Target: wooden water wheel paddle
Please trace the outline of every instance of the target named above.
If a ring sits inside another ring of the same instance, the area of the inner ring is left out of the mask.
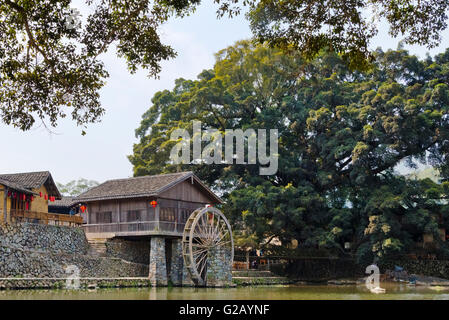
[[[230,257],[232,265],[234,254],[234,247],[231,227],[228,221],[221,211],[213,207],[197,208],[190,216],[185,225],[183,236],[182,246],[184,263],[190,275],[193,282],[196,286],[207,286],[206,279],[209,251],[213,248],[220,249],[216,251],[222,253],[227,251],[231,253]]]

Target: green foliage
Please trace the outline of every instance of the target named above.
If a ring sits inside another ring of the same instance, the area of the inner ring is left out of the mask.
[[[156,93],[136,132],[140,142],[134,145],[134,153],[130,156],[135,176],[181,170],[194,170],[197,175],[223,194],[226,200],[225,211],[237,229],[249,229],[259,242],[275,237],[285,245],[296,239],[301,247],[320,248],[343,251],[344,242],[353,242],[352,250],[361,260],[379,258],[408,251],[424,232],[434,234],[437,240],[438,225],[432,217],[436,215],[447,225],[449,209],[446,201],[449,188],[447,182],[440,185],[428,180],[410,180],[393,174],[393,168],[401,162],[414,168],[416,162],[428,162],[438,169],[443,180],[449,178],[449,91],[448,86],[449,50],[435,57],[421,60],[404,50],[376,51],[373,69],[365,72],[352,72],[340,55],[322,52],[314,61],[305,61],[301,54],[293,51],[288,55],[267,45],[255,46],[249,42],[242,41],[217,53],[214,69],[202,71],[197,80],[177,79],[174,89]],[[258,176],[258,165],[218,164],[173,165],[168,157],[175,142],[169,142],[170,133],[177,128],[192,130],[192,120],[202,120],[203,129],[212,127],[221,129],[274,128],[279,129],[279,171],[273,176]]]
[[[87,191],[91,188],[96,186],[100,184],[98,182],[93,180],[89,180],[82,178],[83,179],[73,180],[66,184],[57,183],[57,186],[62,195],[69,196],[77,196]]]
[[[183,17],[194,11],[200,0],[85,0],[91,13],[84,19],[84,23],[73,28],[66,25],[71,23],[71,0],[52,1],[22,0],[1,0],[0,6],[0,116],[3,122],[23,130],[28,130],[38,121],[55,127],[59,119],[69,116],[80,126],[99,121],[105,110],[99,100],[99,91],[104,85],[108,75],[101,57],[114,43],[118,56],[126,61],[129,71],[133,73],[139,68],[147,69],[150,76],[156,76],[160,71],[160,62],[176,56],[174,49],[160,41],[159,27],[171,17]],[[379,19],[385,19],[390,25],[390,34],[394,36],[403,35],[406,43],[434,47],[441,41],[441,33],[447,26],[446,22],[449,3],[445,0],[416,2],[389,0],[290,0],[286,1],[270,0],[214,0],[218,5],[218,16],[239,14],[242,6],[249,6],[248,18],[254,35],[258,41],[282,48],[285,53],[297,48],[305,58],[315,58],[323,48],[338,53],[352,69],[367,69],[374,56],[368,48],[370,39],[376,35]],[[445,88],[443,84],[432,93],[436,99],[448,99]],[[412,57],[407,68],[419,65]],[[366,11],[371,13],[372,22],[365,17]]]
[[[71,20],[71,1],[1,0],[0,6],[0,117],[5,124],[14,126],[22,130],[29,130],[38,119],[56,126],[58,118],[65,118],[69,114],[76,123],[81,126],[98,121],[104,112],[99,100],[99,91],[104,85],[108,74],[100,57],[114,43],[117,47],[117,55],[126,60],[130,72],[134,72],[140,67],[148,70],[151,76],[157,75],[160,70],[160,62],[175,56],[175,52],[170,46],[162,44],[158,32],[159,26],[172,16],[183,16],[192,10],[199,0],[174,1],[159,0],[151,2],[147,0],[115,0],[85,1],[91,12],[82,26],[75,24],[76,20]]]
[[[378,32],[378,26],[381,20],[386,21],[390,27],[389,34],[394,37],[403,36],[405,43],[424,45],[430,48],[437,46],[441,40],[441,32],[447,28],[447,11],[449,7],[449,2],[444,0],[432,1],[363,0],[265,0],[214,0],[220,4],[219,12],[221,16],[227,14],[231,16],[240,13],[241,6],[249,6],[248,17],[253,34],[260,43],[268,42],[271,46],[276,46],[288,51],[294,48],[303,53],[305,57],[314,58],[323,49],[328,49],[342,55],[343,59],[348,62],[351,68],[363,69],[369,66],[368,62],[374,58],[369,48],[370,41]]]

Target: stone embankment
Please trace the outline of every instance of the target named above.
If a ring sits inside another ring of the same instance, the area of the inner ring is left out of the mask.
[[[132,283],[131,279],[118,282],[111,279],[148,277],[148,265],[125,260],[121,258],[107,256],[101,257],[89,254],[89,244],[82,229],[72,227],[23,223],[24,224],[0,224],[0,288],[8,288],[57,287],[64,283],[69,276],[77,276],[84,278],[105,279],[97,282],[112,287],[112,283],[121,284]],[[85,280],[86,286],[93,281]]]
[[[67,279],[55,278],[0,278],[0,289],[62,289],[67,288]],[[135,278],[137,277],[125,278],[80,278],[79,289],[113,288],[140,287],[149,287],[150,283],[148,278]]]
[[[232,271],[232,280],[234,284],[239,285],[245,286],[260,285],[271,285],[290,284],[295,282],[285,277],[281,277],[274,275],[269,271],[247,270]]]

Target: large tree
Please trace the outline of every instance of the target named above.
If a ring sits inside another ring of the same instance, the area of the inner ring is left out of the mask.
[[[112,45],[116,45],[118,56],[126,60],[130,72],[134,72],[139,68],[147,69],[150,76],[156,76],[160,70],[160,62],[175,56],[174,49],[160,41],[159,27],[171,17],[181,17],[192,12],[201,0],[85,0],[91,13],[79,24],[71,0],[0,0],[0,117],[3,122],[23,130],[29,130],[37,120],[55,127],[59,119],[69,115],[80,127],[100,120],[105,110],[99,100],[99,92],[108,76],[101,57]],[[248,18],[256,40],[262,43],[266,41],[287,51],[294,47],[307,57],[313,57],[324,47],[341,54],[352,68],[366,68],[369,60],[373,57],[369,49],[369,41],[376,33],[379,19],[385,19],[390,26],[390,34],[394,36],[404,36],[407,43],[426,45],[432,48],[440,42],[441,31],[445,29],[449,2],[445,0],[398,1],[393,0],[214,0],[217,4],[218,15],[235,15],[245,5],[249,6]]]
[[[28,131],[37,120],[55,126],[59,118],[65,117],[69,114],[78,125],[85,125],[99,120],[104,112],[99,100],[99,91],[104,85],[108,74],[100,57],[114,44],[118,56],[126,60],[130,72],[134,72],[139,68],[147,69],[150,76],[156,76],[160,70],[160,61],[175,57],[175,51],[169,46],[162,43],[159,34],[159,26],[172,16],[182,16],[190,12],[200,0],[184,0],[180,1],[162,0],[151,1],[145,0],[87,0],[86,4],[91,11],[82,25],[77,8],[71,7],[71,0],[50,1],[34,0],[0,0],[0,116],[3,122]]]
[[[57,183],[57,186],[60,192],[65,196],[78,196],[83,193],[94,187],[99,185],[99,182],[98,182],[94,180],[90,180],[83,178],[80,179],[71,181],[66,184]]]
[[[425,232],[437,234],[437,225],[432,217],[441,213],[446,219],[447,205],[440,200],[447,197],[448,183],[439,186],[431,181],[414,182],[393,174],[392,169],[401,162],[413,167],[416,161],[429,162],[440,171],[442,178],[448,178],[449,124],[449,50],[435,57],[421,60],[402,49],[376,52],[373,68],[364,72],[352,72],[342,58],[334,53],[323,53],[314,61],[306,61],[298,51],[287,55],[266,45],[259,46],[243,41],[218,52],[214,69],[202,71],[197,80],[177,79],[174,89],[156,93],[136,132],[139,139],[130,158],[136,175],[193,169],[200,177],[222,192],[227,201],[225,209],[236,225],[246,225],[261,240],[275,236],[285,243],[295,239],[303,246],[327,246],[341,249],[344,241],[353,241],[360,257],[382,256],[410,249],[414,235]],[[274,128],[279,130],[279,171],[272,176],[259,176],[259,165],[217,164],[175,165],[170,160],[170,150],[176,142],[169,139],[172,131],[182,127],[192,132],[192,120],[202,120],[203,129],[212,127],[220,129]],[[408,224],[395,223],[403,214],[410,220]]]
[[[402,37],[407,44],[417,44],[431,48],[441,44],[441,32],[447,28],[447,12],[449,8],[449,1],[442,0],[317,0],[214,0],[220,4],[219,13],[232,15],[240,13],[243,6],[248,6],[248,17],[252,31],[256,39],[261,43],[266,41],[272,45],[287,49],[294,47],[308,57],[314,57],[324,48],[340,53],[345,60],[353,68],[363,68],[367,66],[367,62],[374,57],[369,47],[370,42],[377,34],[379,30],[378,25],[385,22],[389,27],[389,34],[394,37]]]

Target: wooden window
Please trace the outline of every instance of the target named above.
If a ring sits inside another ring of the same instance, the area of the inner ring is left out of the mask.
[[[166,221],[175,222],[176,210],[175,208],[161,208],[160,211],[160,220],[162,221]]]
[[[141,221],[141,214],[140,210],[131,210],[127,212],[127,222]]]
[[[96,214],[97,218],[97,223],[112,223],[112,212],[99,212]]]
[[[17,197],[11,199],[11,209],[24,210],[27,208],[26,203],[28,203],[28,209],[29,211],[31,207],[31,203],[28,198],[24,201],[25,200],[21,199],[21,195],[17,195]]]

